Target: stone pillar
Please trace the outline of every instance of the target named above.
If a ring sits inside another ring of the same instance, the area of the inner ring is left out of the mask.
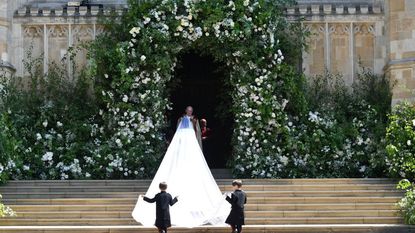
[[[387,0],[386,5],[386,25],[389,43],[388,44],[388,52],[389,62],[385,69],[387,73],[395,84],[393,92],[393,104],[403,101],[415,102],[415,0]]]
[[[9,26],[10,24],[8,16],[8,1],[0,1],[0,75],[2,75],[4,71],[8,73],[13,72],[14,72],[14,68],[13,67],[9,62],[8,40],[9,34]]]

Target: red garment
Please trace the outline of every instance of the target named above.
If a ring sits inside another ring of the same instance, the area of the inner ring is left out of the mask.
[[[204,127],[202,127],[201,130],[202,139],[208,138],[209,137],[211,132],[210,128]]]

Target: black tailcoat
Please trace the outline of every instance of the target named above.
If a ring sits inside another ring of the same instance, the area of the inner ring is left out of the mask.
[[[244,219],[245,221],[244,208],[244,204],[246,204],[247,200],[245,192],[241,190],[236,190],[236,191],[232,193],[231,197],[227,196],[226,199],[232,206],[231,211],[227,219],[226,218],[226,223],[230,224],[231,225],[243,225],[245,224]]]
[[[144,196],[144,200],[147,202],[152,203],[156,202],[156,219],[155,226],[158,227],[163,228],[170,227],[171,225],[169,206],[173,205],[178,201],[177,198],[172,199],[174,198],[168,193],[164,191],[163,191],[159,193],[152,199],[145,197]]]

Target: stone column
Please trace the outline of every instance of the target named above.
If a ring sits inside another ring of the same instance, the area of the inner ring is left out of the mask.
[[[396,82],[393,92],[393,104],[403,101],[415,102],[415,0],[387,0],[386,5],[386,25],[389,43],[388,44],[388,53],[389,61],[386,67],[386,72],[390,77],[393,82]]]
[[[10,57],[8,49],[9,33],[9,26],[10,24],[8,14],[8,1],[0,1],[0,72],[6,71],[7,73],[14,72],[14,68],[10,63],[9,59]]]

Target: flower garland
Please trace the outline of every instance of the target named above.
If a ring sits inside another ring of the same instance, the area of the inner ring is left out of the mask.
[[[117,158],[117,164],[108,164],[115,169],[124,168],[131,160],[140,163],[151,160],[154,165],[164,150],[163,131],[166,125],[166,118],[163,114],[170,109],[167,88],[177,63],[177,57],[180,52],[190,48],[194,48],[212,55],[226,64],[232,89],[234,124],[234,162],[235,172],[247,176],[274,176],[280,168],[282,155],[276,144],[283,141],[288,134],[284,126],[288,117],[284,110],[288,102],[279,91],[286,82],[278,75],[284,57],[275,34],[283,17],[276,11],[281,9],[269,6],[267,1],[259,0],[241,0],[224,2],[219,0],[205,1],[182,0],[176,1],[163,0],[140,3],[130,2],[130,10],[123,18],[124,23],[128,28],[128,36],[116,44],[116,49],[114,53],[116,65],[104,67],[97,59],[97,75],[101,88],[101,95],[105,106],[100,113],[106,124],[98,131],[105,135],[111,135],[109,139],[109,147],[121,149],[112,158]],[[254,165],[265,159],[274,165],[265,170]],[[125,175],[128,176],[132,171],[125,171]]]

